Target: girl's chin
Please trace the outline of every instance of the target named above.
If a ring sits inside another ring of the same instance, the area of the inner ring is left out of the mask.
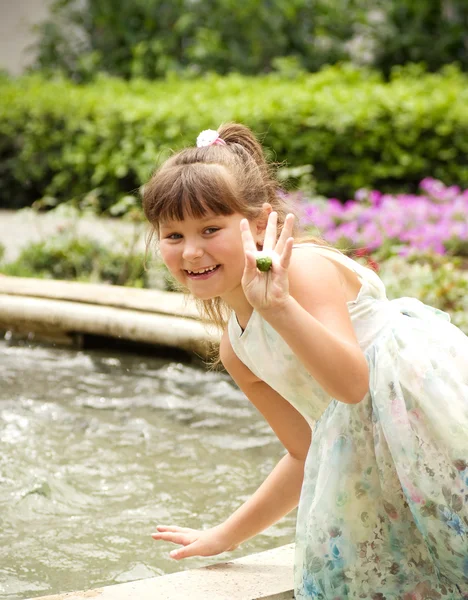
[[[215,294],[209,294],[208,292],[196,291],[192,289],[189,289],[190,293],[195,299],[204,301],[205,300],[211,300],[219,297],[219,295]]]

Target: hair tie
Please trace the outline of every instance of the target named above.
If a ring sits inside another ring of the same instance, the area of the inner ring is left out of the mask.
[[[220,137],[218,131],[209,129],[203,131],[198,135],[196,143],[197,147],[204,147],[214,145],[227,145],[225,141]]]

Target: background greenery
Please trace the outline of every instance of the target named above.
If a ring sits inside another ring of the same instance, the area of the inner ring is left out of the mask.
[[[290,167],[309,166],[316,183],[316,193],[346,199],[361,187],[375,187],[382,191],[415,190],[421,179],[429,175],[451,184],[468,185],[468,76],[454,67],[448,67],[438,73],[425,73],[418,65],[394,69],[388,82],[374,70],[342,65],[326,68],[315,74],[303,74],[291,80],[277,74],[253,78],[236,74],[225,77],[210,75],[191,81],[174,78],[153,82],[102,77],[87,85],[79,85],[65,79],[48,79],[40,75],[0,80],[0,197],[1,206],[18,207],[27,206],[42,196],[51,197],[51,203],[88,196],[104,210],[126,195],[136,194],[156,165],[174,150],[193,143],[200,130],[215,127],[225,120],[237,120],[251,126],[260,136],[274,159],[287,162]]]
[[[386,192],[415,192],[421,179],[433,176],[449,185],[468,187],[468,49],[468,4],[463,0],[258,0],[237,3],[232,0],[139,0],[123,3],[112,0],[53,0],[51,18],[38,27],[36,72],[17,79],[0,77],[0,206],[14,208],[33,206],[39,210],[77,206],[76,221],[86,212],[121,217],[140,223],[139,190],[156,166],[173,151],[193,142],[200,130],[233,120],[246,123],[259,135],[272,159],[287,164],[280,173],[307,191],[305,197],[352,198],[361,187]],[[18,275],[74,279],[170,289],[171,283],[157,259],[154,270],[143,271],[144,256],[136,248],[134,236],[127,247],[105,247],[96,240],[79,237],[72,227],[25,249],[15,262],[0,264],[0,272]],[[458,324],[468,332],[468,279],[460,258],[425,255],[412,260],[395,257],[391,247],[380,268],[390,296],[412,295],[451,313]]]
[[[88,80],[101,71],[128,78],[134,76],[151,78],[164,76],[170,71],[195,76],[211,71],[224,74],[234,71],[247,74],[258,74],[277,70],[302,68],[311,71],[339,61],[351,61],[356,64],[372,66],[388,74],[394,65],[424,61],[430,70],[436,70],[445,64],[457,61],[465,70],[468,66],[468,48],[464,35],[468,27],[468,3],[464,0],[275,0],[251,0],[244,2],[229,0],[135,0],[131,2],[117,2],[113,0],[54,0],[52,17],[40,26],[39,33],[37,68],[59,70],[77,80]]]

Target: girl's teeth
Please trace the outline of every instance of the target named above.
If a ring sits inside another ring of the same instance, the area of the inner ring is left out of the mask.
[[[200,274],[214,270],[217,267],[211,267],[206,269],[195,271],[187,271],[191,274]]]

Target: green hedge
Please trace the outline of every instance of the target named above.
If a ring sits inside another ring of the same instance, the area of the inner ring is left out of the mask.
[[[48,194],[60,200],[81,197],[94,190],[104,209],[124,195],[136,192],[158,163],[175,150],[193,142],[201,129],[217,127],[223,121],[234,120],[246,123],[262,138],[276,160],[285,161],[291,166],[313,165],[318,193],[346,198],[362,187],[375,187],[383,191],[413,190],[424,176],[433,176],[447,183],[468,186],[468,77],[451,67],[438,74],[427,74],[414,67],[394,72],[390,82],[383,82],[378,74],[344,65],[289,80],[273,75],[253,78],[237,75],[222,77],[213,75],[194,81],[171,79],[161,82],[131,81],[103,78],[92,84],[80,86],[65,80],[45,80],[36,75],[13,80],[5,78],[0,81],[0,205],[15,207],[29,205],[38,198]]]
[[[433,71],[455,61],[468,70],[468,46],[466,42],[468,23],[468,3],[464,0],[335,0],[251,0],[244,2],[229,0],[135,0],[124,2],[113,0],[94,0],[87,2],[72,0],[51,0],[49,18],[36,27],[36,68],[59,70],[76,80],[88,81],[101,71],[127,78],[138,76],[152,78],[164,76],[169,72],[182,72],[188,77],[212,71],[222,74],[234,72],[256,74],[299,67],[314,72],[325,64],[347,61],[376,68],[387,74],[393,66],[422,61]]]

